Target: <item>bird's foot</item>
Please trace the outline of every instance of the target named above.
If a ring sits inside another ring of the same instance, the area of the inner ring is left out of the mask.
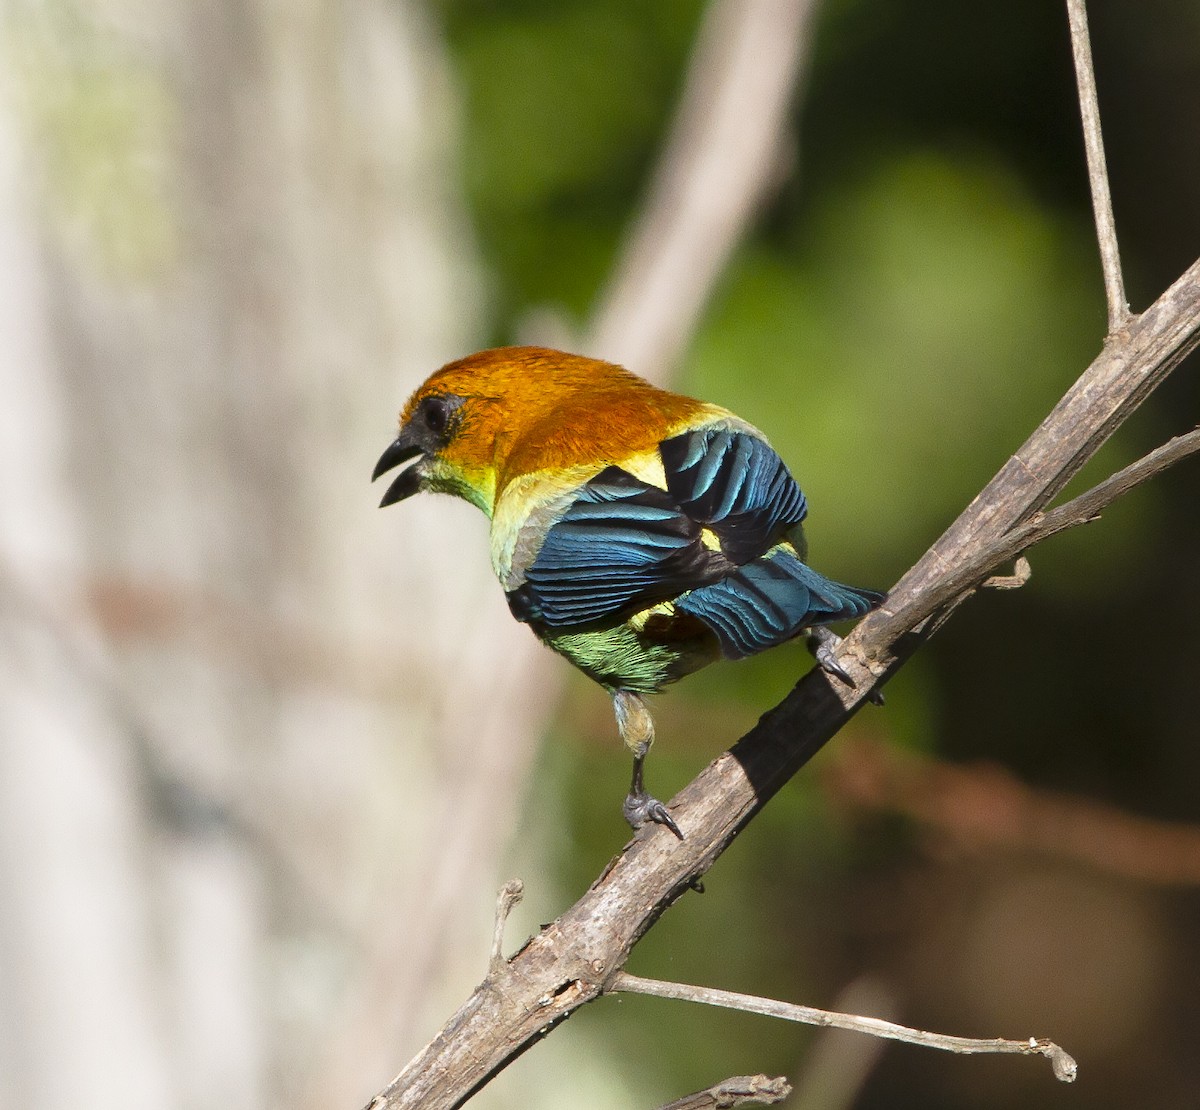
[[[623,806],[624,817],[633,829],[639,829],[648,822],[664,825],[681,841],[685,838],[665,806],[645,790],[643,776],[643,769],[646,756],[654,737],[653,720],[643,700],[636,694],[622,689],[614,692],[613,697],[618,725],[624,743],[634,754],[631,785]]]
[[[808,644],[819,667],[853,689],[858,685],[847,671],[838,662],[836,656],[843,638],[824,626],[817,626],[809,629]],[[880,691],[872,690],[866,697],[872,704],[883,706],[884,698]]]
[[[623,814],[632,828],[639,829],[649,821],[666,826],[678,839],[683,840],[684,836],[664,804],[643,790],[636,792],[631,790],[623,804]]]

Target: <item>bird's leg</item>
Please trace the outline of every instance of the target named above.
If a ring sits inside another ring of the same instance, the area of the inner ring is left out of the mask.
[[[825,626],[813,626],[808,631],[807,643],[821,669],[837,678],[851,688],[855,688],[857,684],[849,674],[836,660],[836,653],[842,642],[841,637]],[[874,704],[883,706],[884,700],[881,692],[873,690],[866,698]]]
[[[623,814],[630,825],[636,830],[649,821],[664,825],[681,840],[685,838],[664,804],[646,792],[643,782],[643,768],[645,756],[634,756],[631,789],[623,804]]]
[[[665,825],[682,841],[683,835],[665,806],[645,790],[643,779],[643,767],[646,756],[654,738],[653,720],[645,703],[638,695],[625,690],[618,690],[613,693],[614,711],[622,740],[633,755],[633,770],[630,790],[623,804],[623,813],[630,826],[637,830],[648,821]]]

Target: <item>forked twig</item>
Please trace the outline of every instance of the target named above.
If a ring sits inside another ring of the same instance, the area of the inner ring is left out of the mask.
[[[524,892],[523,882],[519,879],[511,879],[498,892],[495,914],[493,936],[489,965],[489,973],[493,975],[504,965],[503,948],[503,939],[506,923],[511,912],[522,900]]]
[[[940,622],[945,608],[961,602],[977,585],[1011,588],[1027,581],[1029,564],[1022,554],[1034,545],[1071,528],[1097,520],[1103,510],[1130,491],[1177,463],[1200,452],[1200,428],[1172,439],[1083,493],[1053,509],[1035,514],[988,543],[978,547],[952,572],[945,574],[932,589],[913,597],[907,605],[897,605],[886,618],[898,626],[914,628],[936,613]],[[1002,577],[997,582],[981,581],[994,567],[1015,559],[1017,563],[1015,575]]]

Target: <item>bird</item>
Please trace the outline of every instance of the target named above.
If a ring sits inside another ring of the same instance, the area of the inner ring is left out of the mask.
[[[862,616],[882,604],[885,594],[832,581],[806,565],[806,496],[763,433],[725,408],[657,387],[614,363],[544,347],[510,346],[484,350],[442,366],[414,392],[400,412],[399,431],[375,466],[372,481],[406,463],[379,503],[385,508],[425,490],[450,494],[472,503],[490,518],[490,560],[514,617],[611,695],[620,738],[633,757],[633,774],[622,812],[634,830],[651,821],[684,838],[670,811],[644,787],[644,764],[656,731],[645,697],[717,660],[745,658],[808,632],[818,664],[850,686],[854,683],[833,657],[840,639],[826,625]]]

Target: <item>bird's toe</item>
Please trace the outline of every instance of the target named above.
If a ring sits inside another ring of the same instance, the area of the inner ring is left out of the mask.
[[[837,661],[836,655],[843,638],[822,625],[811,629],[809,635],[809,646],[816,661],[821,669],[837,678],[845,684],[853,688],[855,683],[852,677]]]
[[[649,794],[631,792],[626,798],[623,805],[624,816],[632,828],[638,829],[649,822],[665,825],[680,841],[684,839],[683,834],[664,804]]]
[[[856,688],[857,684],[851,676],[837,661],[836,655],[843,638],[822,625],[811,629],[809,633],[809,644],[818,666],[851,688]],[[878,690],[871,690],[865,698],[873,704],[880,706],[884,704],[883,694]]]

